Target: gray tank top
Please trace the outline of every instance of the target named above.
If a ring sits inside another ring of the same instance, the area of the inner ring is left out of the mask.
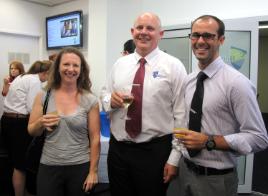
[[[72,165],[81,164],[89,161],[90,156],[89,155],[90,151],[89,144],[88,127],[88,123],[87,119],[88,117],[88,113],[94,105],[98,103],[97,97],[90,93],[85,93],[81,95],[80,103],[76,111],[76,112],[70,115],[60,115],[60,121],[58,126],[55,130],[51,132],[47,132],[42,154],[40,162],[46,165]],[[54,91],[52,91],[48,103],[47,112],[51,112],[55,111],[55,106]],[[44,92],[43,103],[45,98],[45,93]]]

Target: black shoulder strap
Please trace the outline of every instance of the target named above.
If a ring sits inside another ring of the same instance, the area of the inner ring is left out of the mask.
[[[51,90],[52,89],[48,89],[48,91],[47,91],[44,103],[43,110],[43,114],[46,114],[48,103]]]

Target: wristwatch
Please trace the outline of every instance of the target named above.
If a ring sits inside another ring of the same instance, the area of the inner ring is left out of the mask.
[[[214,138],[211,134],[210,136],[209,134],[208,139],[205,145],[207,150],[210,151],[216,148],[216,144],[214,140]]]

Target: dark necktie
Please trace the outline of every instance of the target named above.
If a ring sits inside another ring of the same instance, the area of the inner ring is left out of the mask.
[[[190,112],[189,117],[189,129],[194,131],[199,132],[201,131],[201,127],[202,109],[204,93],[204,90],[203,81],[208,77],[204,72],[200,71],[197,77],[196,89],[195,91],[192,99]],[[191,157],[196,156],[200,151],[201,150],[189,149],[188,148],[188,152]]]
[[[142,124],[142,104],[143,90],[143,86],[145,71],[145,65],[146,61],[143,57],[140,60],[140,66],[137,71],[134,78],[133,83],[134,84],[140,84],[138,85],[133,85],[132,88],[131,93],[133,94],[134,98],[134,99],[133,103],[129,106],[127,115],[130,119],[131,120],[126,120],[125,128],[130,137],[134,138],[141,132]]]

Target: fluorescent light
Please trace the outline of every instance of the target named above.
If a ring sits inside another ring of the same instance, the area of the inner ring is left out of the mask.
[[[268,25],[262,25],[257,28],[261,29],[265,29],[268,28]]]

